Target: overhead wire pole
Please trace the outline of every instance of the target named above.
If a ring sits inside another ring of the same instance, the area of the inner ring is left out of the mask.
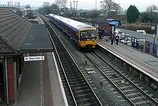
[[[73,19],[75,16],[75,1],[73,1]]]
[[[77,19],[77,13],[78,1],[76,1],[76,21]]]
[[[73,18],[76,18],[77,20],[77,11],[78,1],[73,1],[73,10],[74,10],[73,14]],[[75,14],[76,14],[76,15],[75,16]]]
[[[97,11],[97,0],[95,0],[95,8]]]
[[[70,2],[70,7],[71,13],[73,13],[72,4],[72,2]]]

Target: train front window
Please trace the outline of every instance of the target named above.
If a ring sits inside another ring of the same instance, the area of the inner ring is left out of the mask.
[[[92,30],[91,31],[89,30],[87,31],[81,31],[80,36],[81,41],[82,40],[91,39],[96,39],[96,31]]]

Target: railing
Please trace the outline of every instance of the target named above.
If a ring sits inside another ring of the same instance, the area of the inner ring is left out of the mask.
[[[0,8],[5,8],[14,9],[18,9],[22,7],[17,5],[12,5],[0,4]]]

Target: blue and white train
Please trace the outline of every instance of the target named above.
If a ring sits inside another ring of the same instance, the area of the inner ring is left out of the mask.
[[[88,49],[90,50],[96,48],[97,44],[97,33],[96,28],[92,26],[78,21],[71,19],[67,18],[57,15],[53,14],[49,14],[50,21],[54,23],[57,26],[65,33],[69,36],[69,38],[73,40],[77,46],[81,48],[81,49],[85,48],[83,49]]]

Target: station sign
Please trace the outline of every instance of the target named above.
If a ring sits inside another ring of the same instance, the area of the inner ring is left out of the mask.
[[[37,61],[44,60],[44,56],[26,56],[28,57],[24,57],[24,61]]]

